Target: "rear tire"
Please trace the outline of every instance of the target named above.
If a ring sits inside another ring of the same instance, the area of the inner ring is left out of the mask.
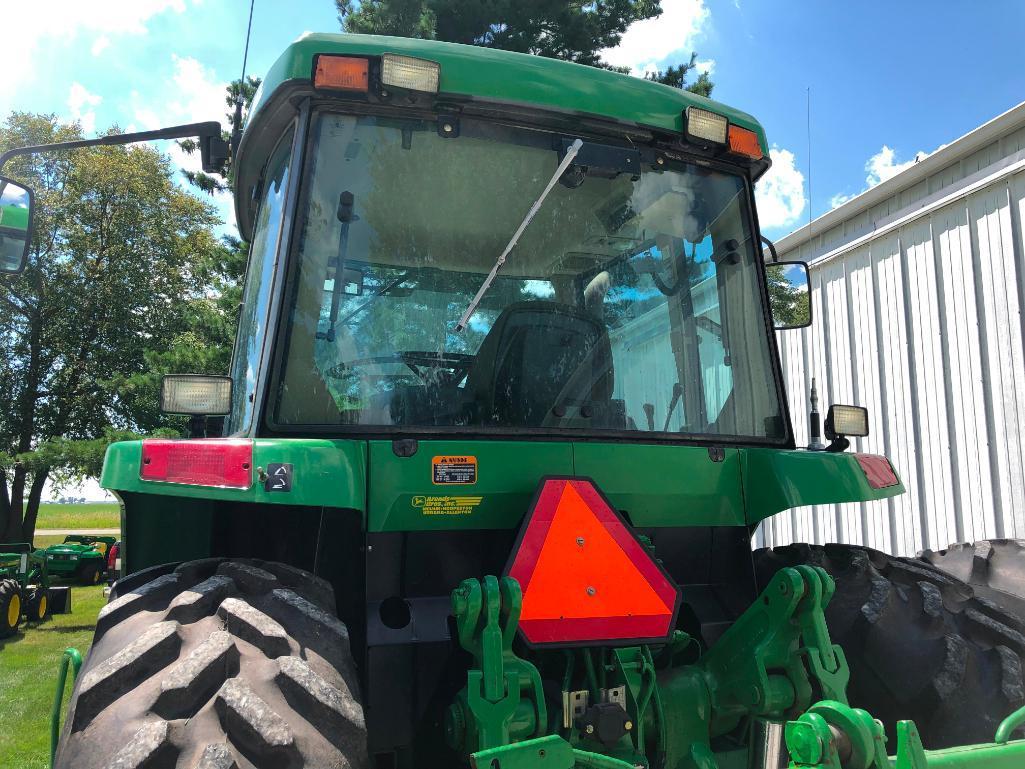
[[[27,598],[24,611],[26,618],[29,622],[37,623],[42,622],[49,618],[50,614],[50,608],[47,589],[41,586],[37,586],[30,591]]]
[[[103,569],[101,561],[88,561],[78,569],[78,579],[82,584],[89,585],[94,585],[99,584]]]
[[[2,579],[0,583],[0,638],[6,638],[16,634],[20,626],[23,612],[19,582],[12,579]]]
[[[952,545],[941,551],[927,550],[919,554],[919,559],[972,586],[977,596],[992,602],[1006,611],[1018,617],[1025,617],[1025,540],[1015,539],[994,539]]]
[[[1025,654],[1025,621],[976,596],[968,585],[922,563],[851,545],[814,546],[798,544],[754,552],[756,572],[763,586],[779,568],[805,563],[823,567],[836,580],[836,592],[825,612],[831,638],[844,649],[851,673],[848,695],[851,705],[864,708],[884,723],[893,749],[895,723],[901,719],[914,719],[927,749],[992,741],[1000,720],[1025,703],[1025,685],[1022,673]]]
[[[367,767],[366,731],[347,631],[335,615],[331,585],[312,574],[278,563],[208,559],[152,570],[147,581],[121,580],[98,617],[93,646],[77,680],[54,766],[58,769],[101,769],[106,766],[208,769],[236,766],[242,768]]]

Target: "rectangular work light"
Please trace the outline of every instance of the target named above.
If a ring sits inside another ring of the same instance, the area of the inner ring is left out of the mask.
[[[412,57],[390,54],[383,54],[382,59],[381,81],[383,85],[393,87],[429,93],[438,93],[440,80],[440,63]]]
[[[691,106],[686,109],[686,132],[690,137],[701,141],[725,144],[727,140],[728,121],[725,117],[710,111]]]
[[[844,437],[864,437],[869,434],[868,413],[866,408],[857,406],[834,404],[829,408],[824,426],[826,437],[831,440],[839,436]]]
[[[230,412],[232,382],[231,378],[226,376],[192,375],[165,375],[162,380],[161,397],[161,408],[164,413],[195,416],[216,416],[225,415]]]

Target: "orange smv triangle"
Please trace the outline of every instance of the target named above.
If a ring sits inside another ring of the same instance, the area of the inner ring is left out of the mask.
[[[544,478],[520,534],[520,539],[506,573],[519,580],[524,596],[519,628],[529,644],[630,643],[664,640],[674,626],[679,599],[678,589],[632,534],[626,524],[589,479],[575,478]]]

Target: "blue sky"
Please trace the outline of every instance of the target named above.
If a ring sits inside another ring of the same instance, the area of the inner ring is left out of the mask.
[[[760,190],[761,220],[769,236],[778,237],[808,221],[806,89],[812,88],[812,211],[815,216],[893,173],[921,152],[930,152],[1025,99],[1025,65],[1020,56],[1025,3],[1008,0],[925,2],[841,2],[728,0],[663,0],[663,18],[635,26],[608,59],[641,71],[685,58],[694,49],[716,83],[715,98],[750,112],[763,122],[774,150],[775,168]],[[240,72],[247,0],[37,0],[4,9],[5,75],[0,81],[0,115],[12,109],[55,112],[81,121],[89,132],[113,124],[140,129],[179,122],[223,117],[222,87]],[[248,71],[260,75],[290,41],[306,30],[338,29],[332,0],[257,1]]]

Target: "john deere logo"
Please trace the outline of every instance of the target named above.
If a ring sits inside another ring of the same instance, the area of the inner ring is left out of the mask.
[[[427,497],[423,496],[414,496],[412,501],[412,505],[416,507],[422,507],[425,505]]]

